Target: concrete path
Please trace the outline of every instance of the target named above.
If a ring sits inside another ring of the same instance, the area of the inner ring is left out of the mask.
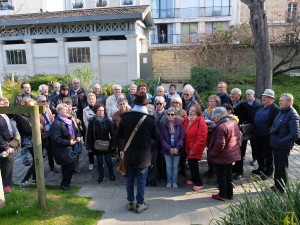
[[[216,179],[203,179],[204,183],[204,189],[198,192],[193,192],[191,186],[185,185],[185,177],[179,176],[178,189],[166,188],[166,183],[160,180],[157,187],[147,187],[145,199],[150,205],[149,209],[140,214],[126,211],[126,197],[125,180],[116,170],[117,181],[113,182],[107,180],[102,184],[97,184],[98,173],[95,166],[94,171],[88,172],[88,158],[85,150],[80,157],[80,173],[73,176],[72,185],[77,185],[82,187],[78,194],[81,196],[91,197],[92,199],[88,207],[92,209],[105,211],[98,225],[143,224],[176,224],[180,225],[191,224],[209,224],[212,219],[216,219],[223,214],[219,209],[227,209],[227,204],[232,201],[222,202],[211,199],[211,195],[218,193]],[[257,167],[250,166],[251,156],[251,148],[248,149],[244,162],[245,166],[245,177],[239,181],[235,181],[234,197],[236,202],[240,195],[245,190],[255,190],[251,187],[254,182],[251,176],[251,171]],[[300,176],[300,146],[295,146],[291,153],[289,160],[290,164],[289,175],[292,180],[299,180]],[[13,179],[16,184],[20,184],[21,180],[24,176],[28,168],[22,165],[20,157],[17,153],[15,156],[15,165]],[[46,184],[51,185],[58,185],[61,179],[61,174],[50,172],[48,166],[47,159],[45,159],[45,176]],[[207,169],[205,157],[200,163],[200,170],[203,174]],[[269,182],[271,186],[274,182],[270,179]],[[115,171],[117,165],[114,159]]]

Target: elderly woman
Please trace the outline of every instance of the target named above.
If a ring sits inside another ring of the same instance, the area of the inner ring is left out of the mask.
[[[101,93],[101,86],[99,84],[95,84],[93,87],[93,93],[95,94],[96,98],[96,102],[98,103],[102,103],[104,106],[106,103],[106,99],[104,95],[102,94]]]
[[[183,104],[183,108],[187,113],[188,114],[191,106],[196,105],[200,106],[201,110],[204,110],[204,108],[202,103],[199,99],[198,102],[194,94],[195,93],[195,89],[189,84],[188,84],[184,86],[182,93]]]
[[[185,134],[185,148],[188,160],[188,163],[192,179],[185,182],[190,185],[194,185],[193,188],[194,191],[197,191],[201,189],[203,185],[202,179],[199,170],[198,161],[201,160],[206,144],[208,129],[203,117],[201,116],[202,114],[200,107],[197,105],[192,105],[189,110],[188,116],[184,119],[183,123]]]
[[[32,183],[36,183],[36,177],[35,168],[34,155],[32,139],[32,125],[30,116],[26,114],[17,114],[13,117],[16,122],[16,125],[20,134],[21,138],[21,145],[23,153],[21,154],[27,154],[27,150],[31,154],[32,158],[33,159],[32,164],[29,168],[22,181],[21,182],[21,188],[27,188],[29,185],[28,181],[32,175]],[[28,98],[23,98],[21,102],[22,107],[23,106],[32,106],[36,105],[36,101],[34,99]]]
[[[120,99],[125,99],[126,101],[126,97],[124,93],[118,93],[116,99],[116,104],[112,105],[112,106],[108,112],[107,113],[108,118],[112,121],[112,118],[115,112],[119,111],[119,110],[118,106],[119,107],[117,103]],[[131,108],[129,105],[128,107],[131,109]]]
[[[187,115],[186,111],[183,109],[182,108],[182,100],[180,96],[178,95],[174,95],[171,99],[170,103],[171,107],[175,108],[176,112],[177,110],[176,118],[180,121],[182,122],[183,120]]]
[[[123,113],[131,111],[131,109],[126,99],[121,98],[117,100],[118,108],[119,110],[116,112],[114,114],[112,118],[112,122],[114,130],[116,131],[119,126],[120,120],[121,122],[121,117]]]
[[[240,143],[240,132],[239,127],[236,122],[228,118],[226,109],[223,107],[218,107],[213,110],[212,114],[212,118],[216,124],[209,145],[208,159],[213,162],[216,168],[219,193],[212,196],[213,199],[224,201],[226,199],[233,199],[233,188],[232,181],[233,183],[232,172],[232,163],[241,160]]]
[[[135,95],[137,91],[137,85],[135,84],[131,84],[129,88],[129,92],[126,96],[127,101],[128,103],[131,107],[132,109],[134,106],[134,104],[130,101],[133,100],[135,97]]]
[[[75,124],[72,120],[68,118],[69,113],[69,109],[68,104],[62,103],[57,105],[56,109],[57,115],[54,121],[51,125],[50,130],[52,146],[54,157],[57,164],[61,165],[62,173],[62,180],[60,184],[60,189],[65,192],[69,191],[72,177],[73,173],[75,169],[76,158],[77,154],[73,150],[75,144],[81,142],[80,134]]]
[[[93,93],[89,93],[87,97],[88,105],[87,107],[83,109],[83,121],[86,128],[88,127],[89,121],[95,114],[93,110],[93,108],[96,102],[96,95]],[[94,156],[90,151],[88,154],[89,159],[89,163],[88,170],[91,171],[93,170],[94,166]]]
[[[88,151],[93,153],[97,158],[98,170],[99,174],[98,183],[100,184],[104,182],[104,178],[103,157],[104,157],[107,167],[109,171],[109,178],[111,182],[116,180],[113,170],[112,157],[111,151],[115,144],[115,135],[113,129],[112,123],[105,114],[105,106],[102,104],[96,103],[93,108],[95,115],[89,122],[87,134],[86,146]],[[98,140],[105,141],[109,141],[109,147],[105,150],[99,150],[95,149],[95,142]]]
[[[178,166],[180,154],[181,153],[184,141],[184,130],[182,124],[176,117],[177,112],[175,108],[171,107],[167,110],[167,119],[163,122],[161,130],[161,151],[164,156],[166,164],[167,178],[167,187],[178,188],[177,181]]]

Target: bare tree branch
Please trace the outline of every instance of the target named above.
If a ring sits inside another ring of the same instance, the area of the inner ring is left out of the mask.
[[[295,70],[300,69],[300,66],[296,66],[292,67],[288,67],[290,68],[280,70],[273,73],[273,77],[278,76],[276,75],[282,74],[288,72],[292,70]]]

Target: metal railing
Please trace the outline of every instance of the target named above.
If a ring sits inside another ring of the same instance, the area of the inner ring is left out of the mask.
[[[151,35],[151,44],[194,44],[203,42],[205,38],[205,34],[201,33],[191,33],[189,34],[164,34],[163,36],[157,34]]]
[[[175,18],[185,18],[206,17],[212,17],[227,16],[231,16],[231,6],[225,6],[227,7],[222,6],[224,7],[200,7],[180,8],[159,9],[152,9],[152,15],[154,19]]]

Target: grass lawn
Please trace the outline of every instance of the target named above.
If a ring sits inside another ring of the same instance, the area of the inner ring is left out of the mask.
[[[41,209],[39,207],[37,195],[37,189],[33,187],[28,188],[28,190],[24,190],[18,187],[14,187],[12,193],[6,194],[5,196],[6,202],[6,206],[0,210],[0,224],[11,225],[64,225],[68,224],[77,225],[95,225],[103,213],[98,211],[90,210],[87,208],[90,198],[76,196],[79,189],[78,187],[74,187],[67,193],[61,192],[58,186],[46,186],[47,206],[47,210]]]

